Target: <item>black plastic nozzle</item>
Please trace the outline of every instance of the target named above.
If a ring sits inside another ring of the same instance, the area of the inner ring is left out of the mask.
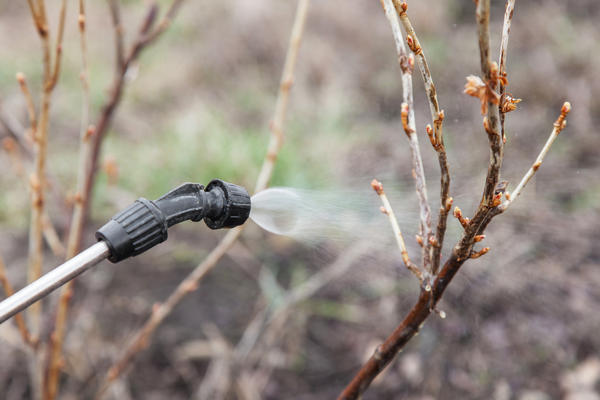
[[[191,183],[186,183],[174,189],[157,200],[153,201],[141,198],[116,215],[96,232],[96,238],[106,242],[110,250],[109,260],[115,263],[129,257],[137,255],[166,240],[168,236],[167,229],[171,226],[186,220],[197,221],[204,219],[210,229],[229,228],[244,224],[249,215],[251,206],[250,197],[245,189],[239,186],[219,180],[212,180],[205,189],[202,185]]]

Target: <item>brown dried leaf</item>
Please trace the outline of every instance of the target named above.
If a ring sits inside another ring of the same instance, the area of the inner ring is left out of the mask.
[[[467,83],[465,84],[464,93],[471,96],[479,98],[481,103],[481,112],[484,116],[487,112],[488,103],[499,104],[500,96],[491,88],[479,77],[474,75],[470,75],[466,77]]]

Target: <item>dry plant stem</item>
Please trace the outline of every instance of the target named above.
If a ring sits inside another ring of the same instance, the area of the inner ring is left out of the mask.
[[[503,156],[503,142],[499,130],[499,111],[490,97],[487,102],[487,114],[484,120],[484,127],[489,139],[490,147],[490,158],[487,175],[479,212],[483,207],[489,209],[493,208],[495,191],[499,179]],[[478,36],[480,55],[480,61],[483,78],[486,84],[493,89],[497,86],[492,73],[492,64],[490,54],[490,37],[489,28],[490,6],[490,0],[478,0],[476,10],[476,16],[478,31]]]
[[[146,45],[153,41],[169,27],[173,19],[176,15],[180,7],[184,0],[174,0],[171,4],[165,15],[154,30],[150,31],[149,32],[144,39],[144,45]]]
[[[6,114],[2,108],[2,104],[0,102],[0,126],[4,127],[5,130],[8,136],[15,140],[18,144],[20,148],[25,154],[29,158],[33,158],[33,152],[32,147],[29,142],[27,137],[27,133],[25,128],[21,126],[20,122],[11,114]]]
[[[279,151],[283,143],[284,135],[283,127],[285,120],[289,98],[289,94],[294,80],[294,73],[297,61],[298,52],[305,24],[309,1],[307,0],[299,0],[298,5],[289,43],[281,79],[273,117],[269,126],[271,133],[266,156],[258,176],[254,191],[255,193],[263,190],[267,188],[271,179]]]
[[[411,50],[416,56],[417,63],[423,79],[428,100],[435,134],[436,141],[441,141],[442,137],[442,128],[441,121],[437,122],[441,111],[438,102],[436,89],[432,78],[425,54],[414,29],[410,21],[406,12],[407,8],[407,3],[394,0],[395,9],[406,32],[408,45]]]
[[[17,141],[12,137],[8,137],[3,140],[3,146],[9,155],[12,164],[17,177],[23,181],[27,190],[30,188],[30,181],[26,174],[21,155],[20,147]],[[42,215],[43,235],[45,240],[55,256],[59,257],[63,257],[65,253],[64,247],[45,209]],[[35,120],[35,112],[32,117],[30,114],[30,120]]]
[[[34,101],[28,86],[26,78],[23,73],[17,73],[16,77],[26,102],[29,120],[30,122],[30,133],[32,138],[36,138],[37,122]]]
[[[77,253],[79,244],[78,240],[81,236],[83,227],[84,213],[83,207],[84,201],[82,195],[84,188],[84,179],[90,152],[90,136],[87,128],[90,108],[87,57],[87,49],[85,37],[85,27],[86,21],[84,0],[79,0],[78,27],[79,25],[82,66],[80,77],[82,88],[82,106],[80,128],[80,142],[79,161],[77,173],[77,188],[74,197],[74,204],[69,233],[67,241],[66,260],[74,257]],[[59,379],[62,363],[62,350],[67,321],[68,303],[73,294],[73,281],[69,281],[61,290],[53,332],[50,338],[48,369],[46,375],[45,387],[47,399],[54,399],[58,392]]]
[[[101,398],[112,382],[120,376],[132,361],[135,355],[144,349],[149,343],[154,331],[185,295],[195,290],[199,282],[217,263],[233,245],[243,230],[243,226],[230,230],[221,241],[201,263],[177,287],[165,302],[154,308],[150,317],[143,326],[134,336],[131,342],[124,350],[121,357],[112,365],[104,379],[95,398]],[[269,142],[267,154],[264,160],[256,185],[256,190],[261,190],[265,188],[270,180],[279,149],[283,139],[283,126],[298,53],[307,15],[309,0],[299,0],[296,12],[282,77],[271,127],[271,137]]]
[[[124,63],[124,56],[123,33],[123,27],[121,23],[120,9],[119,5],[118,0],[108,0],[115,37],[116,66],[117,71],[121,71],[123,67]]]
[[[436,243],[432,248],[431,263],[432,261],[431,271],[434,276],[436,274],[440,263],[448,216],[450,208],[447,203],[449,198],[450,176],[447,156],[442,133],[444,114],[440,109],[436,90],[425,54],[414,29],[407,14],[407,3],[394,0],[394,5],[406,32],[409,46],[415,55],[424,83],[429,103],[433,127],[433,139],[432,144],[438,155],[438,160],[440,168],[440,207],[438,215],[438,222],[435,235]]]
[[[44,226],[43,220],[46,183],[46,163],[48,123],[51,94],[59,75],[60,67],[62,33],[64,29],[64,18],[66,6],[66,0],[61,1],[55,62],[53,68],[50,51],[50,42],[44,0],[39,0],[36,7],[30,2],[33,19],[42,43],[43,57],[43,87],[39,122],[34,133],[35,154],[34,165],[34,171],[30,178],[31,192],[31,218],[29,238],[29,253],[28,282],[35,280],[41,276],[43,260],[43,241],[42,237]],[[32,340],[36,341],[40,333],[41,307],[39,302],[32,305],[29,309],[30,325]]]
[[[43,85],[39,120],[33,133],[34,151],[34,170],[30,177],[31,197],[31,217],[29,235],[28,260],[28,283],[41,277],[43,260],[43,238],[45,205],[46,177],[46,163],[49,114],[52,91],[59,77],[62,41],[66,8],[66,0],[61,1],[54,65],[52,64],[49,32],[44,0],[38,0],[35,5],[32,1],[28,2],[32,15],[33,21],[41,41],[42,47]],[[40,398],[44,395],[43,390],[43,353],[38,349],[32,353],[29,363],[34,398]],[[28,308],[29,325],[32,341],[37,342],[39,338],[41,327],[41,302],[37,302]]]
[[[506,5],[501,42],[499,61],[499,76],[504,78],[507,76],[506,69],[507,51],[512,19],[514,12],[515,0],[507,0]],[[503,140],[505,140],[505,112],[502,111],[502,106],[504,102],[506,91],[506,86],[502,79],[499,84],[499,88],[500,100],[499,105],[500,127]]]
[[[513,192],[507,197],[509,197],[499,208],[501,212],[504,212],[520,195],[522,191],[540,167],[545,157],[555,140],[566,125],[566,117],[571,110],[571,105],[569,102],[565,102],[562,107],[560,116],[554,124],[554,127],[549,137],[531,168],[529,169]]]
[[[381,199],[383,205],[382,212],[388,216],[394,235],[401,253],[402,260],[409,271],[413,273],[422,284],[423,280],[423,275],[417,266],[409,259],[408,253],[400,227],[387,196],[384,191],[383,186],[380,182],[373,180],[371,184],[373,188]]]
[[[473,246],[475,242],[475,237],[481,236],[492,218],[500,212],[493,204],[502,158],[502,141],[498,132],[498,108],[489,103],[486,127],[491,149],[491,155],[482,202],[474,216],[466,227],[463,236],[454,248],[450,257],[434,280],[430,292],[422,289],[418,300],[402,322],[386,340],[376,350],[372,357],[367,361],[340,395],[338,399],[357,399],[367,388],[372,381],[392,360],[399,351],[417,334],[425,320],[431,313],[442,296],[444,291],[460,267],[473,253]],[[478,28],[479,44],[482,70],[487,84],[491,82],[492,75],[489,48],[489,16],[490,0],[478,0],[476,12]]]
[[[450,257],[434,280],[430,291],[421,290],[418,300],[401,323],[385,341],[377,348],[372,356],[361,368],[350,383],[341,393],[337,400],[357,399],[361,396],[373,380],[393,359],[400,350],[418,333],[424,322],[434,310],[437,303],[454,276],[461,266],[468,258],[470,250],[469,242],[472,242],[475,230],[471,232],[465,232],[462,239],[455,247]],[[491,217],[480,224],[480,230],[483,231],[491,219]]]
[[[16,324],[22,338],[25,344],[35,347],[35,343],[31,341],[31,337],[27,328],[22,314],[19,313],[14,316],[14,320]],[[6,274],[6,270],[4,262],[2,257],[0,255],[0,286],[2,286],[5,296],[6,297],[10,297],[14,292]]]
[[[425,238],[423,249],[423,266],[426,271],[430,270],[430,255],[429,253],[431,233],[431,213],[427,197],[427,193],[425,177],[416,130],[416,126],[413,105],[412,75],[414,59],[408,56],[400,28],[400,24],[392,0],[381,0],[382,7],[391,26],[395,42],[400,66],[402,74],[403,92],[402,120],[404,130],[408,137],[412,156],[413,172],[420,209],[420,235]]]
[[[424,322],[434,309],[450,282],[464,262],[470,258],[476,258],[486,253],[490,249],[486,247],[478,252],[472,252],[473,243],[481,241],[484,237],[483,233],[493,217],[505,211],[519,195],[541,165],[552,144],[566,124],[566,117],[571,109],[570,103],[566,102],[562,107],[560,116],[554,124],[554,129],[535,162],[508,200],[499,207],[494,208],[489,212],[479,210],[465,229],[463,236],[454,248],[451,255],[434,281],[430,293],[422,289],[418,300],[402,322],[386,340],[383,344],[378,347],[372,357],[366,362],[337,399],[357,399],[368,387],[372,381],[392,360],[399,351],[418,333]]]

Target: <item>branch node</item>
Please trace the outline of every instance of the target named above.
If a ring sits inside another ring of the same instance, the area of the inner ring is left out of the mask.
[[[465,230],[469,226],[470,222],[469,218],[463,216],[461,209],[457,206],[456,206],[453,212],[453,216],[458,219],[460,223],[463,227]]]
[[[407,136],[410,137],[413,132],[414,134],[414,130],[410,127],[409,120],[409,105],[405,102],[403,102],[401,106],[401,119],[403,128]]]
[[[445,211],[448,212],[449,212],[453,204],[453,199],[452,197],[448,197],[446,200],[445,205]]]
[[[571,110],[572,108],[570,102],[565,102],[562,107],[561,109],[561,113],[560,115],[554,124],[554,126],[556,129],[558,135],[566,126],[566,118],[568,114]]]
[[[483,125],[486,132],[489,136],[494,136],[498,135],[498,133],[494,131],[494,130],[490,124],[487,116],[486,115],[483,119]]]
[[[418,235],[415,235],[416,242],[418,243],[420,247],[423,247],[424,244],[422,236],[421,236],[417,234]]]
[[[429,310],[437,314],[441,319],[445,319],[447,317],[446,313],[442,310],[440,310],[436,307],[433,308]]]
[[[473,239],[475,243],[480,242],[485,239],[486,235],[482,234],[481,235],[477,235],[473,237],[475,238]]]
[[[439,245],[438,241],[434,236],[430,236],[428,242],[429,240],[429,244],[434,247],[439,247]]]
[[[484,247],[484,248],[477,252],[471,252],[471,255],[470,253],[469,258],[474,259],[476,259],[484,255],[489,252],[490,248],[488,247]]]
[[[371,182],[371,186],[376,193],[380,196],[383,194],[384,194],[382,183],[375,179],[374,178]]]
[[[505,94],[502,98],[502,102],[500,110],[502,113],[506,113],[511,112],[517,109],[517,104],[521,102],[523,100],[519,98],[514,98],[509,95],[510,94]]]

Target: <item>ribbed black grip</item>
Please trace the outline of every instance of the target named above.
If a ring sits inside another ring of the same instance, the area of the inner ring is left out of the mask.
[[[205,219],[206,223],[211,229],[228,228],[243,224],[249,216],[250,210],[250,197],[245,189],[239,186],[219,180],[212,180],[206,188],[201,185],[193,183],[185,183],[174,189],[157,200],[153,201],[141,198],[121,212],[116,215],[96,232],[96,239],[105,241],[110,250],[109,261],[116,262],[140,254],[167,239],[167,229],[171,226],[187,220],[198,221]]]
[[[113,262],[117,262],[129,257],[137,255],[166,240],[168,236],[167,231],[167,222],[163,213],[158,209],[154,203],[144,198],[140,198],[126,209],[116,215],[96,232],[96,238],[99,240],[104,240],[110,248],[110,255],[109,260]]]

